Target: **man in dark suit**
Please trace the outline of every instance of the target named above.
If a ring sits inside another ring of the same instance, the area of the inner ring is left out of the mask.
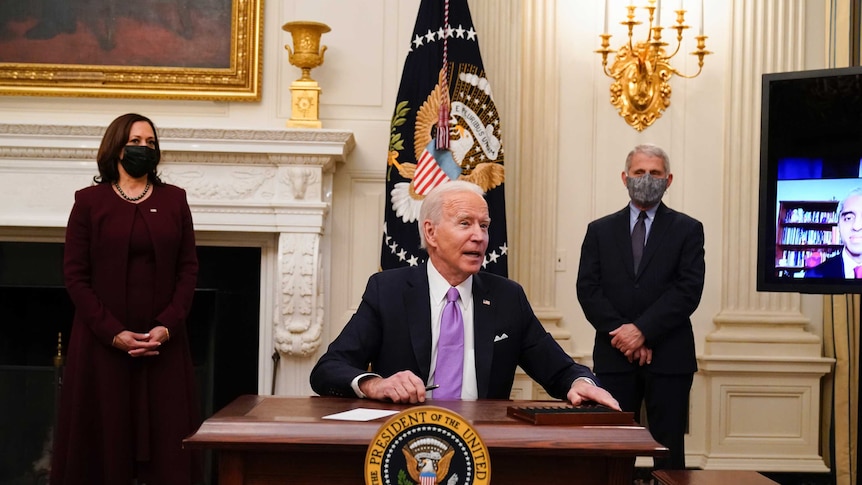
[[[488,243],[489,213],[481,189],[470,182],[450,181],[439,186],[426,196],[419,214],[421,243],[429,255],[429,263],[375,273],[370,277],[359,308],[313,369],[310,378],[312,388],[320,395],[361,397],[407,403],[425,402],[428,385],[440,386],[440,390],[430,390],[431,398],[437,393],[450,392],[454,399],[508,399],[511,393],[516,367],[520,366],[552,396],[579,405],[589,400],[619,410],[618,402],[606,391],[595,384],[595,377],[589,369],[574,362],[544,328],[534,314],[520,285],[497,275],[480,272]],[[443,296],[455,287],[460,295],[456,302],[462,316],[462,352],[440,352],[443,314],[448,302]],[[447,365],[444,361],[462,361],[463,367],[453,379],[437,379],[437,370]]]
[[[820,264],[805,271],[804,278],[845,278],[849,279],[862,278],[862,187],[857,187],[848,194],[839,204],[837,208],[838,220],[838,231],[844,246],[840,254],[832,257]]]
[[[577,283],[577,295],[587,319],[595,327],[594,368],[604,386],[619,401],[623,411],[634,412],[637,418],[643,401],[646,408],[648,426],[654,438],[670,450],[672,456],[655,460],[656,468],[685,468],[684,439],[687,424],[690,388],[697,368],[693,332],[690,317],[699,304],[704,284],[704,231],[700,222],[661,203],[662,196],[673,180],[667,155],[662,149],[653,145],[638,145],[628,156],[621,177],[632,201],[625,208],[589,224],[582,247]]]

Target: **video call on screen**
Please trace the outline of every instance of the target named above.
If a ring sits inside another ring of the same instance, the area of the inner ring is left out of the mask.
[[[838,205],[853,189],[862,188],[862,161],[853,157],[829,156],[821,158],[788,157],[778,160],[776,214],[776,256],[775,267],[777,276],[790,278],[823,277],[811,269],[834,257],[840,257],[843,245],[838,229]]]

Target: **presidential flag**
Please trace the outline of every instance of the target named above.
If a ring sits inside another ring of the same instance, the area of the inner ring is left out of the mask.
[[[404,67],[391,125],[386,177],[386,198],[381,257],[381,269],[418,265],[426,260],[428,254],[420,248],[418,217],[422,200],[435,186],[459,179],[476,183],[485,191],[491,217],[490,240],[482,270],[508,276],[508,254],[504,192],[505,171],[500,118],[494,102],[491,84],[485,74],[479,48],[479,38],[474,28],[466,0],[422,0],[412,36],[410,49]]]

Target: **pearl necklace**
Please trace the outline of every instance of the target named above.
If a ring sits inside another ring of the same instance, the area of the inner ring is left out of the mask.
[[[124,193],[118,182],[114,182],[114,185],[117,190],[122,198],[130,202],[135,202],[140,200],[147,195],[151,185],[149,181],[147,181],[146,185],[142,193],[135,197],[130,197]]]

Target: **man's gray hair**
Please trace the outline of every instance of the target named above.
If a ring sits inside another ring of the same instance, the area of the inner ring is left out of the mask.
[[[424,221],[428,220],[434,225],[440,224],[443,214],[443,204],[451,194],[468,192],[477,194],[484,197],[484,192],[479,186],[471,182],[460,180],[456,180],[443,183],[433,189],[424,199],[421,205],[418,222],[420,238],[420,248],[427,250],[424,229]]]
[[[651,157],[657,157],[662,159],[665,173],[670,175],[670,163],[668,154],[661,148],[653,144],[642,144],[634,147],[630,153],[626,156],[625,169],[626,173],[629,172],[634,154],[641,153]]]
[[[848,193],[839,203],[836,214],[840,218],[844,208],[845,203],[850,197],[855,196],[862,196],[862,186],[855,188]]]

